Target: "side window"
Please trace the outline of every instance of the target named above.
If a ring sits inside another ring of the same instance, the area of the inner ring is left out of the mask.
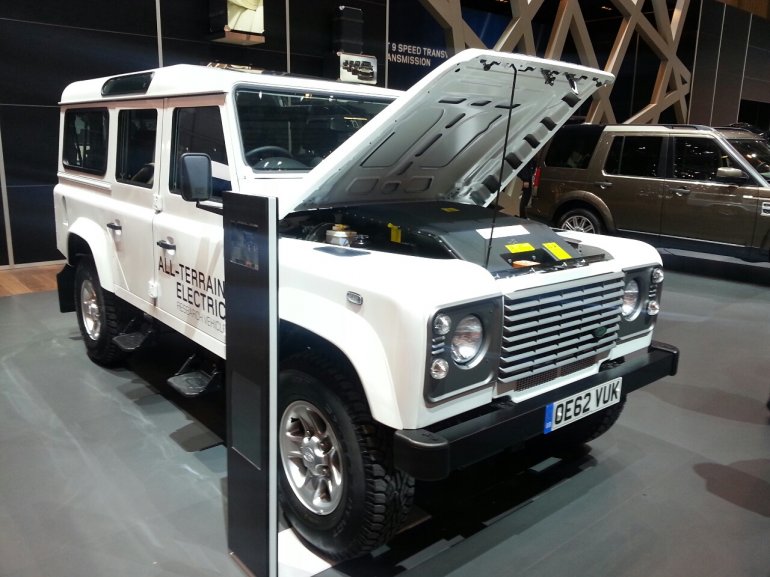
[[[584,169],[588,167],[595,148],[602,133],[603,126],[585,126],[565,127],[556,134],[549,149],[544,161],[546,166],[550,167],[573,168],[579,168]]]
[[[173,111],[173,133],[171,157],[171,169],[169,189],[173,192],[178,194],[180,189],[179,160],[182,154],[190,152],[204,153],[208,155],[212,162],[212,177],[214,194],[220,195],[223,191],[231,189],[230,176],[220,111],[217,106],[178,108]]]
[[[65,166],[86,172],[103,175],[106,171],[108,138],[109,115],[107,109],[70,109],[65,112],[63,142],[62,161]]]
[[[729,167],[734,166],[733,161],[717,142],[709,138],[689,137],[675,137],[674,142],[673,177],[677,179],[708,181],[715,180],[717,169],[721,167]]]
[[[152,187],[154,175],[155,148],[157,127],[157,111],[153,109],[146,110],[123,110],[119,112],[118,121],[118,136],[116,170],[116,177],[118,181],[146,187]]]
[[[663,137],[655,136],[615,136],[612,142],[604,168],[606,174],[646,177],[655,177],[662,176],[660,168],[660,162]]]

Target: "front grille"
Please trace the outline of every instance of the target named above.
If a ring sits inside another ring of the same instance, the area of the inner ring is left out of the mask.
[[[499,374],[500,392],[513,390],[522,391],[545,383],[551,380],[590,367],[617,341],[624,284],[623,275],[619,273],[562,284],[556,290],[545,293],[533,292],[516,293],[504,300],[504,329]]]

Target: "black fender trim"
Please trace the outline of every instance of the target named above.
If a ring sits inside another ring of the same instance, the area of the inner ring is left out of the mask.
[[[75,274],[75,268],[69,264],[65,264],[61,271],[56,275],[60,313],[75,312],[74,282]]]

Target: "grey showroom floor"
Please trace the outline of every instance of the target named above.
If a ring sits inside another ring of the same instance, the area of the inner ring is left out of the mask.
[[[765,407],[770,390],[770,281],[749,267],[750,283],[703,275],[697,263],[668,273],[656,338],[681,347],[680,373],[632,394],[618,425],[582,453],[558,459],[509,454],[459,473],[443,483],[419,485],[419,520],[374,556],[329,568],[302,561],[281,565],[281,577],[314,574],[329,576],[435,576],[602,577],[770,577],[770,414]],[[228,554],[225,527],[227,487],[222,398],[184,401],[166,388],[164,379],[183,353],[172,339],[136,356],[125,369],[105,370],[87,361],[73,314],[59,314],[55,292],[0,298],[0,577],[191,577],[244,575]]]

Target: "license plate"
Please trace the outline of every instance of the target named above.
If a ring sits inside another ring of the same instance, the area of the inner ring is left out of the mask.
[[[545,418],[544,433],[548,433],[599,411],[620,401],[622,378],[617,378],[611,381],[598,385],[574,395],[550,404],[545,407]]]

